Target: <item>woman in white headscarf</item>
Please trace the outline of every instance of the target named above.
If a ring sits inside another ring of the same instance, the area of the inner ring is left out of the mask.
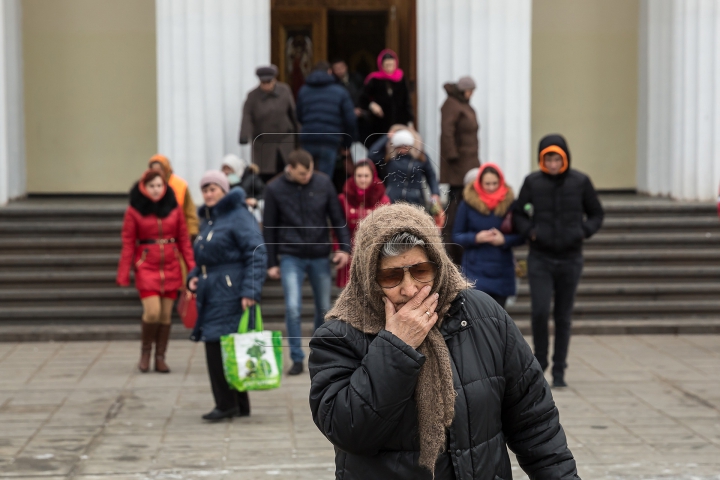
[[[258,206],[258,201],[262,200],[265,187],[265,183],[260,179],[258,167],[254,164],[249,164],[244,160],[233,154],[224,156],[221,168],[222,172],[227,176],[231,188],[238,187],[242,187],[246,194],[246,202],[249,207],[254,208]]]

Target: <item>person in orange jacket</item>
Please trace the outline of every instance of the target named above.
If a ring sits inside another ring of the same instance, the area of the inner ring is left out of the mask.
[[[188,232],[193,242],[199,231],[199,221],[197,215],[196,208],[189,191],[187,182],[183,179],[174,174],[169,160],[165,155],[157,154],[150,158],[149,163],[149,168],[161,171],[167,184],[174,191],[177,202],[184,214]]]

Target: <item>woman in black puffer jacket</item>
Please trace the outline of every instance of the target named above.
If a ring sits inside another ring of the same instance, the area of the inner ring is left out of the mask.
[[[512,479],[508,447],[515,453],[520,465],[533,480],[579,480],[550,389],[536,360],[510,316],[485,294],[471,288],[448,258],[432,218],[418,208],[404,203],[380,207],[357,228],[349,283],[311,341],[309,364],[311,376],[310,404],[315,424],[336,448],[336,478],[346,480],[368,479],[423,480],[483,480]]]

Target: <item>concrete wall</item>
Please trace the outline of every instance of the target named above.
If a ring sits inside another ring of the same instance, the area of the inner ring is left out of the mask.
[[[573,158],[573,166],[591,176],[596,188],[611,189],[636,188],[638,71],[639,0],[533,0],[532,113],[533,168],[537,168],[536,156],[538,140],[547,133],[563,133],[568,140]]]
[[[147,160],[157,149],[156,58],[155,33],[155,2],[151,0],[22,0],[23,18],[23,47],[28,193],[82,192],[90,193],[126,192],[145,167]]]

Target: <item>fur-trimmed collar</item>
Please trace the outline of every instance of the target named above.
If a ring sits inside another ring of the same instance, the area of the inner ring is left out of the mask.
[[[233,187],[228,194],[226,194],[214,207],[207,207],[203,205],[198,208],[198,217],[209,219],[218,217],[226,214],[241,207],[246,209],[246,192],[240,187]]]
[[[472,182],[465,186],[463,193],[463,198],[467,204],[483,215],[489,215],[493,213],[499,217],[503,217],[508,211],[514,200],[515,200],[514,193],[511,187],[507,186],[508,191],[504,199],[497,206],[493,212],[491,212],[487,206],[479,197],[474,187],[473,182]]]
[[[139,182],[136,182],[131,189],[129,195],[129,204],[143,216],[154,215],[160,218],[166,218],[178,205],[174,192],[170,186],[167,186],[165,194],[158,202],[154,202],[149,198],[142,194],[139,188]]]

